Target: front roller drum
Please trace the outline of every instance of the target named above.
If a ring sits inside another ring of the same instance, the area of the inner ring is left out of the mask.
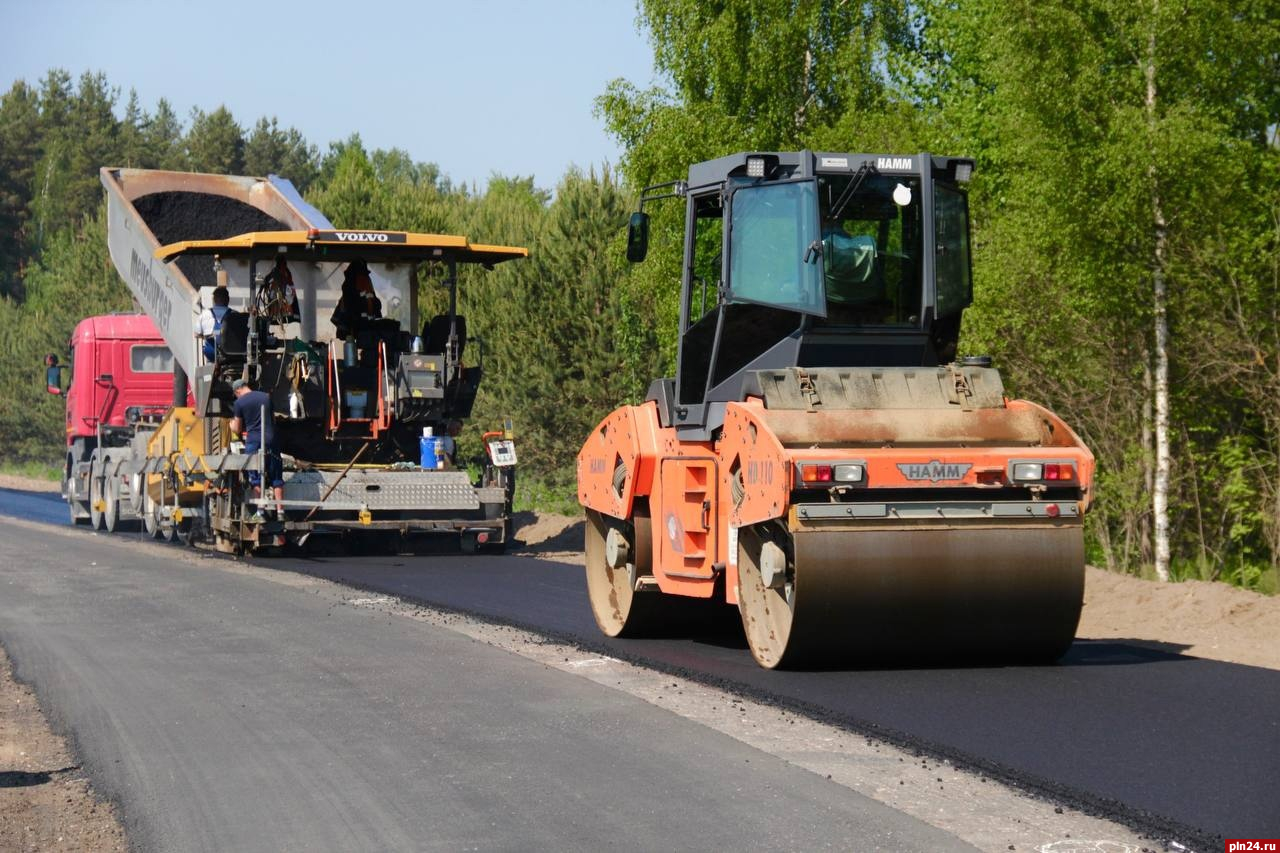
[[[1038,521],[1026,523],[858,528],[805,528],[789,533],[778,524],[744,528],[739,533],[739,606],[750,649],[758,662],[766,668],[899,663],[1024,663],[1056,661],[1073,642],[1082,605],[1084,577],[1083,530],[1078,520]]]
[[[584,550],[588,593],[593,615],[602,632],[611,637],[639,637],[651,633],[662,609],[659,592],[636,591],[636,574],[650,572],[651,525],[647,510],[638,506],[630,522],[605,516],[593,510],[587,510]]]

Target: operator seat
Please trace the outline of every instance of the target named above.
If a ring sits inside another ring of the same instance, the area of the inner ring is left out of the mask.
[[[216,350],[217,362],[221,367],[232,366],[242,366],[247,356],[249,325],[249,315],[238,311],[228,310],[222,322]]]
[[[831,301],[851,305],[865,305],[883,300],[883,276],[877,255],[877,246],[874,238],[866,235],[849,235],[838,232],[826,234],[824,241],[827,298]]]
[[[448,315],[437,315],[424,326],[422,335],[426,351],[432,353],[444,353],[446,349],[450,330],[450,319]],[[458,358],[461,360],[467,337],[465,315],[456,315],[456,325],[458,341]]]

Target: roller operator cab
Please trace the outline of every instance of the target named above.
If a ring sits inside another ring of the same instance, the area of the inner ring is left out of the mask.
[[[741,153],[691,166],[688,179],[645,189],[628,233],[627,258],[643,261],[649,242],[648,203],[674,197],[686,205],[677,376],[654,381],[644,404],[615,410],[589,437],[578,458],[579,499],[587,511],[587,580],[593,612],[602,631],[613,636],[642,634],[669,620],[680,598],[737,604],[752,653],[763,667],[905,660],[1019,661],[1057,659],[1073,641],[1083,593],[1083,515],[1091,499],[1093,456],[1062,419],[1034,403],[1005,399],[1001,377],[986,358],[956,358],[960,320],[973,295],[966,186],[974,165],[968,158],[807,152]]]

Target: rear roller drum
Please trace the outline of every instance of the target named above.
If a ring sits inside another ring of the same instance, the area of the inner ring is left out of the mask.
[[[589,599],[595,619],[602,632],[611,637],[630,637],[645,636],[653,631],[663,608],[661,593],[635,591],[636,575],[650,573],[651,528],[647,508],[637,507],[630,524],[588,509],[585,536],[586,575]]]
[[[795,579],[790,540],[784,531],[768,526],[741,528],[739,533],[738,592],[739,609],[748,644],[757,662],[767,668],[776,668],[785,659],[792,632]]]
[[[739,534],[738,571],[739,608],[748,643],[756,660],[766,668],[863,663],[1027,663],[1056,661],[1071,645],[1081,609],[1084,573],[1083,534],[1078,520],[1038,521],[1021,523],[847,528],[804,528],[790,533],[777,523],[742,529]]]

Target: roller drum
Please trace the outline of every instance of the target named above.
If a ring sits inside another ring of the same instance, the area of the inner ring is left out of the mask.
[[[767,527],[743,529],[739,537],[739,599],[744,626],[755,658],[765,667],[798,667],[868,663],[1019,663],[1052,661],[1063,655],[1073,640],[1083,600],[1084,560],[1082,527],[1077,519],[860,527],[801,527],[788,534]],[[791,560],[786,581],[767,588],[759,570],[760,555],[767,539],[783,546]]]

